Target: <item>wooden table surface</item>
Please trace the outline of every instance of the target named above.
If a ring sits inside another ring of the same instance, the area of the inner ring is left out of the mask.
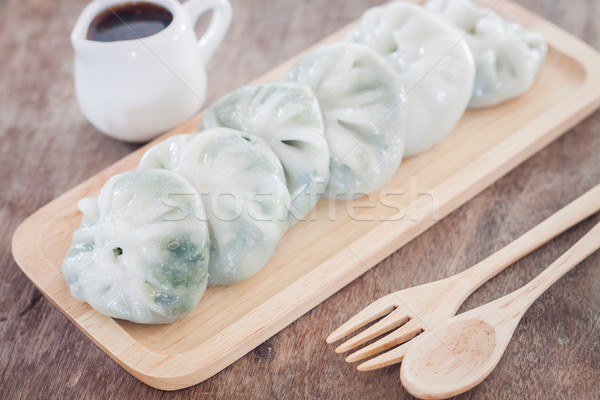
[[[300,398],[364,399],[411,398],[400,385],[397,366],[372,372],[358,372],[323,341],[331,331],[370,302],[390,292],[444,277],[465,269],[506,244],[600,181],[600,111],[593,115],[393,255],[216,376],[191,388],[171,393],[158,391],[137,381],[96,346],[36,290],[14,262],[10,249],[11,236],[20,222],[39,207],[139,147],[104,137],[83,118],[75,99],[73,83],[73,54],[69,39],[70,30],[86,1],[1,0],[0,4],[0,165],[2,188],[0,203],[0,398],[169,398],[269,399]],[[526,313],[499,365],[484,383],[459,398],[469,399],[598,399],[600,395],[600,253],[595,253],[546,292]],[[363,10],[378,3],[374,0],[232,0],[234,12],[232,27],[208,69],[209,81],[208,103],[251,80],[360,16]],[[598,215],[579,225],[493,279],[465,302],[462,312],[510,292],[531,279],[600,220]],[[596,0],[518,0],[523,5],[600,49],[600,3]]]

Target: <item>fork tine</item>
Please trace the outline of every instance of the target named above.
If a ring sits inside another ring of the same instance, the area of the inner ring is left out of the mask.
[[[412,319],[407,323],[379,340],[353,353],[346,358],[346,362],[355,362],[381,352],[394,346],[407,341],[413,338],[423,330],[419,325],[420,321],[417,319]]]
[[[391,312],[395,308],[395,304],[392,300],[394,298],[387,295],[372,303],[341,326],[329,335],[326,340],[327,343],[332,343],[348,335],[356,330],[377,319]]]
[[[406,323],[409,319],[409,312],[403,307],[394,310],[383,319],[367,329],[343,343],[335,349],[335,353],[342,353],[350,350],[366,342],[392,330]]]
[[[366,371],[373,370],[389,366],[398,363],[402,361],[409,347],[411,346],[412,342],[408,341],[395,348],[388,351],[378,356],[366,361],[358,366],[357,369],[360,371]]]

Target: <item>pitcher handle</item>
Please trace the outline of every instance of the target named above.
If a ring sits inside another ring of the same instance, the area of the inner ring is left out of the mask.
[[[195,25],[199,17],[204,13],[213,9],[213,15],[207,30],[198,41],[198,46],[205,63],[209,61],[217,48],[223,39],[229,27],[231,21],[232,11],[231,6],[228,0],[188,0],[183,5],[184,10],[186,11],[190,19],[191,23]]]

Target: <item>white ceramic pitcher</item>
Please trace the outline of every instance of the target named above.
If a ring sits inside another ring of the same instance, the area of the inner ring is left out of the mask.
[[[138,39],[107,42],[88,40],[87,33],[90,25],[96,16],[108,8],[124,3],[124,0],[94,0],[83,10],[72,31],[71,39],[75,52],[75,86],[78,102],[85,117],[98,129],[108,135],[121,140],[139,142],[146,141],[186,121],[201,109],[206,93],[206,75],[205,66],[224,37],[231,20],[231,6],[227,0],[187,0],[183,5],[176,0],[143,0],[164,7],[171,12],[173,19],[165,29],[153,35]],[[199,41],[195,33],[195,24],[200,15],[212,9],[213,15],[209,27]]]

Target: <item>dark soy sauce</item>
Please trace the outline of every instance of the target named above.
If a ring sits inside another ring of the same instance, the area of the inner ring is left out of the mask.
[[[87,39],[97,41],[106,42],[137,39],[149,36],[158,33],[167,27],[171,22],[173,18],[171,12],[164,7],[153,3],[145,2],[132,2],[128,3],[118,4],[104,10],[97,15],[90,25],[87,35]]]

